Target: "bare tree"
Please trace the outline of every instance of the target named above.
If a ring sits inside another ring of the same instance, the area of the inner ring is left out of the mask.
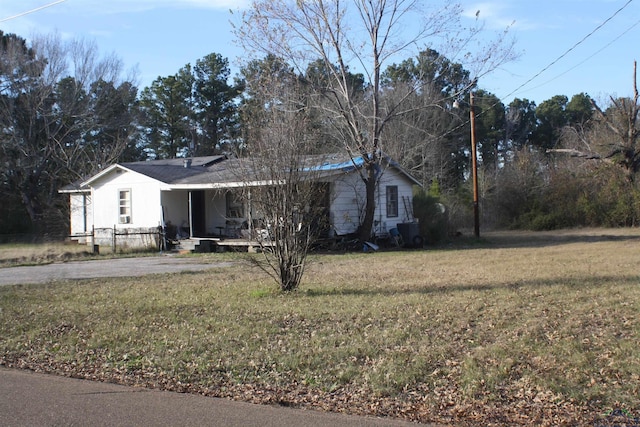
[[[392,120],[386,125],[383,134],[385,142],[385,152],[393,157],[398,161],[427,187],[436,179],[442,188],[456,188],[463,178],[462,165],[469,163],[465,150],[470,143],[464,139],[469,135],[469,130],[460,125],[460,117],[455,116],[451,101],[470,88],[469,72],[463,69],[461,65],[453,63],[433,49],[429,49],[418,54],[416,58],[410,58],[388,67],[384,73],[383,100],[390,105],[403,103],[405,112]]]
[[[392,118],[405,113],[404,96],[399,96],[394,104],[382,102],[381,76],[385,66],[400,54],[420,44],[440,38],[445,43],[454,41],[450,34],[460,36],[457,45],[460,52],[467,49],[472,35],[463,35],[459,25],[460,7],[453,2],[445,1],[442,6],[430,10],[420,0],[356,0],[352,1],[330,0],[298,1],[278,0],[256,0],[244,15],[242,25],[237,26],[236,35],[245,48],[265,54],[269,53],[284,59],[301,73],[311,62],[321,61],[328,77],[312,88],[314,96],[329,101],[322,104],[327,118],[340,132],[343,146],[353,158],[362,157],[365,165],[360,171],[366,190],[365,214],[360,229],[360,239],[369,239],[374,221],[376,188],[383,157],[383,129]],[[367,92],[363,95],[353,91],[351,66],[366,77]],[[480,61],[485,67],[495,63],[495,55],[484,50]],[[416,87],[408,87],[407,97],[415,91]],[[407,35],[410,28],[415,28],[411,35]]]
[[[592,102],[600,118],[606,127],[611,132],[612,137],[606,145],[608,148],[605,158],[610,159],[616,164],[622,167],[629,182],[633,182],[635,178],[635,174],[640,170],[640,148],[638,145],[638,140],[640,136],[640,130],[638,123],[640,108],[639,102],[640,98],[637,85],[637,63],[634,61],[633,80],[633,97],[616,99],[611,98],[612,106],[607,112],[603,111],[593,100]]]
[[[239,176],[239,181],[245,183],[242,193],[245,205],[249,206],[248,229],[261,245],[262,257],[251,258],[279,284],[282,291],[289,292],[298,288],[303,276],[309,251],[312,245],[328,225],[329,203],[329,183],[323,184],[321,174],[322,155],[311,155],[317,145],[317,133],[311,123],[300,88],[301,80],[284,68],[279,73],[265,74],[259,71],[265,67],[279,67],[271,57],[261,62],[257,61],[245,73],[250,99],[246,100],[241,109],[243,121],[244,143],[236,171]]]
[[[610,97],[611,105],[604,111],[592,98],[590,101],[596,111],[597,121],[587,129],[582,126],[565,129],[563,141],[566,144],[564,148],[547,150],[552,153],[563,153],[575,157],[606,162],[622,168],[629,183],[634,183],[636,174],[640,169],[640,147],[638,143],[640,136],[640,127],[638,121],[640,113],[640,97],[637,85],[637,63],[634,61],[633,80],[633,97],[619,98]]]
[[[3,130],[0,140],[3,162],[0,168],[4,185],[12,191],[18,193],[33,225],[46,228],[38,231],[43,233],[56,215],[55,205],[58,189],[66,184],[96,171],[115,160],[131,142],[131,110],[135,102],[136,90],[130,83],[119,80],[122,70],[121,62],[112,56],[98,58],[96,44],[80,41],[62,42],[58,35],[38,36],[30,47],[20,36],[0,34],[3,43],[0,49],[0,125]]]

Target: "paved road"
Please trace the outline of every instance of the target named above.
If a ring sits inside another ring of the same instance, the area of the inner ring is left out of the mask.
[[[130,277],[151,274],[187,271],[197,271],[233,265],[229,262],[204,263],[195,258],[185,258],[167,254],[159,256],[147,257],[119,258],[104,260],[77,261],[34,266],[16,267],[9,267],[0,269],[0,285],[46,283],[53,281],[71,279],[83,279],[105,277]]]
[[[350,416],[322,412],[251,404],[195,395],[160,391],[95,382],[0,368],[0,424],[4,426],[185,426],[266,427],[318,427],[325,426],[340,427],[389,426],[408,427],[418,425],[397,420]]]

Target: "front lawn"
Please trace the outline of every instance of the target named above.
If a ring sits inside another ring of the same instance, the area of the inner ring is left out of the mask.
[[[539,234],[515,233],[486,234],[480,242],[471,241],[434,250],[314,256],[299,292],[283,296],[269,278],[249,264],[199,273],[166,274],[137,278],[87,280],[0,288],[0,365],[78,377],[252,401],[456,425],[592,425],[604,421],[605,412],[618,408],[640,417],[640,272],[640,232],[635,230],[593,230],[589,231]],[[202,255],[215,260],[216,254]]]

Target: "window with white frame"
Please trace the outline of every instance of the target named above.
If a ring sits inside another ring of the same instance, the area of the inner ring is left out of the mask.
[[[398,186],[386,186],[386,203],[387,217],[398,217],[399,211],[398,206]]]
[[[118,191],[119,195],[119,224],[128,224],[132,223],[131,210],[131,189],[122,189]]]

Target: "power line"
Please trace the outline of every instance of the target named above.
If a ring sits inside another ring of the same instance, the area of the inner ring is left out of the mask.
[[[557,58],[516,89],[504,96],[500,97],[496,96],[497,101],[486,110],[489,110],[498,104],[504,101],[509,97],[521,89],[539,76],[567,55],[599,30],[616,16],[633,2],[633,0],[628,0],[627,2],[593,30],[572,46]],[[639,20],[610,42],[579,63],[548,81],[537,86],[535,88],[540,87],[558,78],[581,65],[605,49],[640,24],[640,20]],[[453,132],[469,123],[469,121],[466,121],[459,126],[449,131],[445,135]],[[484,114],[481,111],[479,115]]]
[[[627,2],[593,30],[572,46],[557,58],[529,79],[507,95],[500,97],[496,95],[497,101],[490,106],[485,110],[489,110],[505,100],[535,79],[567,55],[599,30],[633,2],[633,0],[628,0]],[[626,34],[638,25],[640,21],[638,21],[609,43],[583,61],[561,74],[537,87],[539,87],[551,81],[556,79],[577,67],[609,46]],[[446,136],[468,125],[470,121],[466,120],[459,125],[441,134],[440,137]],[[463,89],[456,94],[450,97],[451,98],[459,96],[464,90],[469,89],[473,90],[474,83]],[[477,115],[481,116],[484,112],[481,112]]]
[[[512,95],[521,89],[539,76],[566,56],[585,41],[599,30],[633,2],[633,0],[629,0],[612,15],[604,21],[592,31],[585,36],[553,61],[529,79],[514,90],[502,98],[506,98]]]
[[[588,57],[574,66],[568,69],[562,73],[543,83],[537,86],[530,88],[531,89],[535,89],[540,87],[555,80],[571,71],[575,69],[589,60],[607,48],[628,33],[633,29],[640,24],[640,19],[633,24],[633,25],[628,28],[618,36]]]
[[[0,23],[7,21],[27,15],[38,11],[55,5],[63,2],[67,0],[57,0],[57,1],[26,11],[13,16],[7,17],[9,18],[0,19]]]

